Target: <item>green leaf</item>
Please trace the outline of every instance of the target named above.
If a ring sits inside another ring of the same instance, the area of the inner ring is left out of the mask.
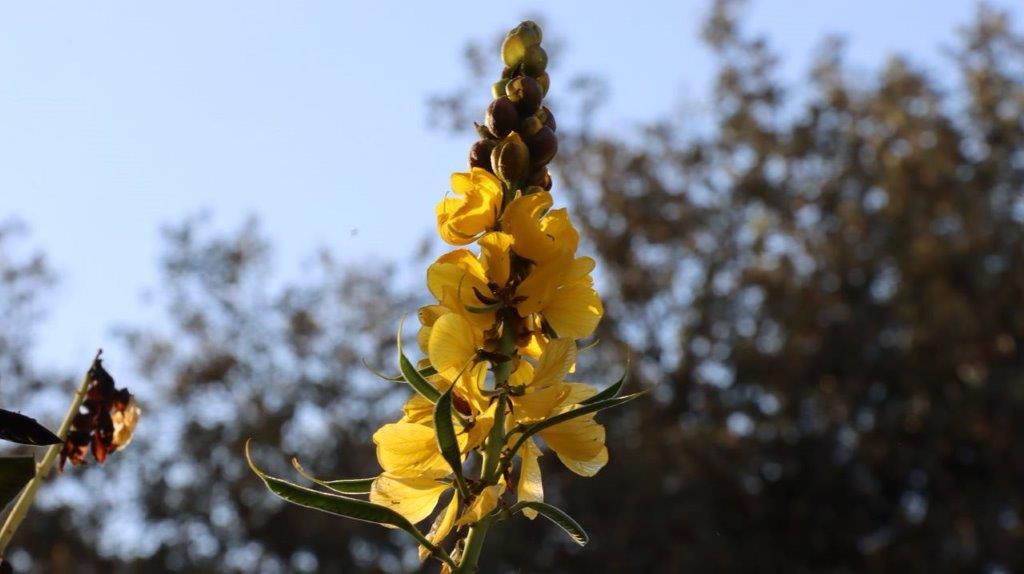
[[[576,543],[581,546],[585,546],[590,539],[584,529],[570,516],[559,508],[542,502],[532,501],[520,501],[513,506],[512,513],[518,512],[524,508],[528,508],[534,510],[550,520],[563,529],[572,539]]]
[[[645,391],[620,397],[616,397],[588,404],[581,404],[573,409],[531,425],[527,426],[510,451],[513,455],[526,439],[543,430],[575,418],[624,404],[644,395]]]
[[[617,382],[591,397],[581,402],[580,405],[586,405],[617,397],[628,377],[628,365],[627,368]]]
[[[297,458],[292,458],[292,465],[300,475],[310,481],[339,493],[346,494],[368,494],[376,477],[355,479],[338,479],[330,480],[317,478],[309,474],[300,463]]]
[[[457,486],[464,500],[468,499],[469,492],[463,474],[461,452],[456,436],[452,420],[453,415],[452,394],[455,385],[453,384],[439,397],[434,409],[434,423],[437,442],[441,453],[451,468],[455,476]]]
[[[0,457],[0,510],[19,494],[26,484],[34,478],[36,473],[36,464],[33,456],[12,456],[8,457]]]
[[[293,504],[356,520],[399,528],[413,536],[419,543],[427,547],[435,557],[454,568],[454,563],[444,551],[429,541],[416,527],[400,514],[390,508],[370,502],[345,496],[313,490],[276,477],[269,476],[256,466],[251,455],[251,440],[246,442],[245,454],[249,467],[265,484],[270,491],[284,500]]]
[[[405,383],[405,379],[402,374],[394,375],[386,375],[376,370],[364,359],[362,359],[363,366],[377,377],[390,382]],[[432,366],[428,366],[418,371],[422,377],[426,378],[437,374],[436,369]]]
[[[403,351],[401,335],[404,318],[400,325],[397,337],[397,344],[399,360],[399,368],[406,382],[416,390],[421,395],[432,403],[436,403],[440,395],[439,391],[425,379],[406,356]]]

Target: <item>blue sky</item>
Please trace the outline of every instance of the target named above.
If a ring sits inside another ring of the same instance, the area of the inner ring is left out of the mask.
[[[0,221],[16,215],[30,225],[35,243],[45,250],[62,278],[46,323],[40,326],[38,358],[53,366],[81,369],[97,346],[112,346],[109,326],[158,317],[140,295],[157,284],[158,227],[208,208],[222,227],[233,227],[250,214],[258,215],[275,244],[277,269],[294,277],[315,247],[329,246],[346,261],[405,257],[431,226],[433,206],[444,192],[449,172],[463,168],[468,141],[430,130],[426,123],[426,97],[458,85],[463,77],[461,50],[467,38],[487,38],[530,14],[546,14],[547,33],[567,40],[560,70],[597,72],[608,80],[612,98],[605,117],[609,125],[626,126],[706,99],[713,60],[696,37],[707,1],[623,2],[453,2],[428,6],[410,2],[245,2],[175,2],[5,3],[0,12]],[[954,30],[975,10],[972,0],[824,2],[817,0],[754,0],[745,21],[768,36],[785,59],[788,78],[797,81],[819,39],[828,32],[847,35],[852,63],[869,70],[893,52],[911,53],[918,62],[936,68],[944,63],[939,48],[954,41]]]

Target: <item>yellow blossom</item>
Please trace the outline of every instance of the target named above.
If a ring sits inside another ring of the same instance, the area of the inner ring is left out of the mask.
[[[454,173],[451,177],[451,186],[454,197],[445,198],[436,207],[438,231],[443,240],[454,245],[465,245],[472,242],[481,234],[494,227],[500,210],[504,191],[501,183],[494,175],[480,168],[473,168],[469,173]]]

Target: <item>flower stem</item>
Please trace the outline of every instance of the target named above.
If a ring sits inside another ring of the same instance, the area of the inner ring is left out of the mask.
[[[34,501],[37,492],[42,482],[49,473],[58,456],[64,447],[63,441],[48,448],[41,462],[37,464],[35,476],[24,489],[0,530],[0,556],[4,555],[11,540],[26,516]],[[81,384],[75,394],[57,434],[61,440],[65,441],[68,432],[86,396],[90,382],[91,367],[84,377]],[[97,352],[96,359],[101,355]]]
[[[506,441],[505,426],[507,407],[507,397],[502,393],[498,399],[494,423],[486,441],[481,467],[481,481],[485,487],[496,484],[501,478],[498,472],[502,449]],[[486,535],[492,521],[492,517],[486,517],[469,528],[461,560],[454,574],[471,574],[477,572],[477,565]],[[515,335],[512,322],[506,319],[503,323],[503,329],[499,352],[510,358],[515,351]],[[513,364],[513,360],[506,360],[492,366],[496,389],[506,385]]]

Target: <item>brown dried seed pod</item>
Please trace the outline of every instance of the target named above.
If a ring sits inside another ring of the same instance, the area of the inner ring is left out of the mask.
[[[504,138],[510,134],[519,124],[519,115],[513,103],[506,96],[493,100],[488,109],[485,120],[486,127],[499,138]]]

